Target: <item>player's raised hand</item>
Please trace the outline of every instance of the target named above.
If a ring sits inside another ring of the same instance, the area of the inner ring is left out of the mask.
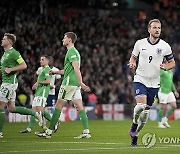
[[[90,90],[90,88],[86,85],[83,83],[80,84],[80,85],[82,89],[86,92],[89,92]]]

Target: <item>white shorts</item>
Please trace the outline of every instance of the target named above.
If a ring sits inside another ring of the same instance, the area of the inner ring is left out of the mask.
[[[0,101],[7,103],[10,101],[15,102],[16,96],[16,90],[18,86],[18,84],[3,83],[2,82],[0,89]]]
[[[36,96],[33,100],[32,105],[32,107],[37,107],[38,106],[45,107],[47,98],[45,97],[40,96]]]
[[[167,94],[163,93],[159,91],[158,93],[159,103],[166,104],[173,102],[176,102],[176,99],[173,92],[171,92]]]
[[[59,90],[58,99],[67,100],[65,101],[69,100],[73,100],[72,101],[77,99],[81,99],[82,101],[81,89],[80,91],[81,87],[74,86],[70,86],[62,85],[61,86]]]

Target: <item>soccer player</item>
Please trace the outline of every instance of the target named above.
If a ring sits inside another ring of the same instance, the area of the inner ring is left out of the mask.
[[[2,132],[4,124],[5,118],[5,114],[4,109],[5,105],[6,105],[9,111],[9,112],[22,114],[27,115],[31,115],[41,120],[39,114],[29,109],[22,107],[15,107],[16,91],[18,84],[17,75],[18,71],[28,68],[25,62],[18,51],[16,51],[13,47],[13,45],[16,41],[16,37],[14,34],[6,33],[5,33],[3,38],[2,41],[1,45],[3,48],[4,49],[4,53],[1,59],[1,67],[2,79],[2,83],[0,89],[0,138],[3,138],[3,134]]]
[[[160,72],[160,88],[158,94],[159,101],[160,105],[160,108],[158,114],[158,127],[161,128],[170,128],[170,126],[167,121],[168,121],[168,119],[177,107],[176,102],[176,100],[175,95],[178,99],[179,95],[179,93],[177,92],[173,82],[173,72],[170,70],[166,71],[162,70]],[[164,114],[164,110],[167,104],[170,104],[170,108],[171,107],[167,112],[164,118],[162,118]]]
[[[38,72],[39,75],[38,76],[37,82],[33,85],[32,90],[35,90],[35,98],[33,100],[32,107],[33,111],[38,112],[43,115],[46,119],[50,121],[51,119],[51,115],[45,110],[44,110],[46,103],[47,98],[49,94],[50,88],[51,77],[52,77],[49,73],[49,72],[51,68],[49,67],[50,57],[46,55],[42,55],[40,59],[40,64],[42,68],[43,69]],[[25,130],[20,131],[20,133],[30,133],[35,123],[35,119],[34,116],[31,116],[30,120],[29,125]],[[43,123],[42,123],[39,125],[43,127]]]
[[[59,85],[60,83],[60,81],[61,75],[57,74],[53,74],[51,80],[50,84],[50,88],[49,95],[48,95],[46,107],[51,107],[55,105],[55,91],[56,85]],[[59,69],[57,67],[53,66],[53,61],[54,61],[53,57],[50,56],[50,60],[49,65],[52,71],[59,71]],[[39,67],[36,73],[38,76],[41,71],[42,71],[42,67]]]
[[[158,19],[154,19],[149,21],[148,26],[148,31],[150,35],[148,38],[146,38],[139,40],[135,43],[133,51],[128,64],[130,68],[136,68],[136,62],[138,62],[137,68],[134,77],[134,88],[136,104],[135,109],[134,107],[133,122],[130,130],[131,142],[131,146],[135,146],[137,145],[138,135],[140,131],[144,126],[148,119],[149,110],[152,105],[154,101],[154,98],[157,97],[160,83],[160,69],[168,70],[174,67],[175,63],[174,59],[170,45],[163,40],[159,38],[161,33],[161,23]],[[167,63],[162,64],[164,56],[167,61]]]
[[[91,137],[88,125],[88,118],[83,105],[81,93],[80,89],[82,88],[84,91],[89,92],[90,88],[84,84],[82,78],[80,70],[80,55],[76,48],[74,47],[74,43],[75,43],[77,39],[77,35],[72,32],[68,32],[64,34],[64,37],[62,41],[64,46],[67,48],[67,52],[65,57],[64,66],[64,70],[60,70],[59,72],[52,72],[52,74],[56,73],[60,74],[64,74],[64,76],[61,87],[60,88],[58,96],[58,99],[56,103],[55,110],[53,114],[52,119],[50,123],[49,129],[48,129],[43,133],[38,134],[39,137],[51,138],[52,133],[53,129],[59,118],[63,107],[65,103],[69,100],[72,100],[74,105],[78,111],[82,123],[83,129],[83,133],[75,138],[89,138]]]

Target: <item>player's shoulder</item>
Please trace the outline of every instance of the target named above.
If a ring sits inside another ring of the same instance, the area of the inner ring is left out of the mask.
[[[160,43],[165,46],[168,47],[170,47],[169,43],[168,43],[162,39],[160,39],[159,43]]]
[[[43,69],[43,67],[39,67],[38,70],[39,71]]]
[[[53,66],[51,70],[55,71],[59,71],[59,69],[57,67]]]
[[[48,71],[52,69],[48,66],[44,67],[43,66],[43,71]]]
[[[147,42],[147,38],[143,38],[138,40],[137,39],[136,44],[143,44]]]
[[[10,50],[13,55],[19,54],[21,53],[14,48],[13,48]]]
[[[75,47],[71,47],[69,50],[69,53],[79,53],[79,52]]]

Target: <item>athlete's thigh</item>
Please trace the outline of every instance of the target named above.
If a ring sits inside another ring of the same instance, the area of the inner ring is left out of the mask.
[[[155,98],[159,97],[158,96],[158,94],[159,88],[146,88],[148,89],[147,100],[147,105],[152,106],[152,105],[154,102]]]
[[[59,99],[66,101],[69,100],[73,100],[73,97],[78,87],[76,86],[71,86],[61,85],[58,96],[58,100]]]
[[[136,103],[141,103],[146,104],[147,102],[147,87],[143,84],[138,82],[134,82],[134,93],[136,101]]]
[[[37,106],[41,107],[45,107],[47,98],[40,96],[36,96],[33,100],[32,107],[39,107]]]
[[[170,92],[168,95],[167,101],[168,103],[175,102],[176,102],[176,100],[175,96],[173,92]]]
[[[53,106],[54,106],[55,102],[55,95],[49,95],[47,99],[47,102],[46,107]]]
[[[9,101],[8,97],[9,97],[10,90],[10,86],[7,85],[9,84],[3,84],[5,83],[1,84],[0,89],[0,101],[3,102],[8,103]]]
[[[159,103],[163,104],[167,104],[168,100],[168,94],[163,93],[160,91],[159,90],[158,95]]]

